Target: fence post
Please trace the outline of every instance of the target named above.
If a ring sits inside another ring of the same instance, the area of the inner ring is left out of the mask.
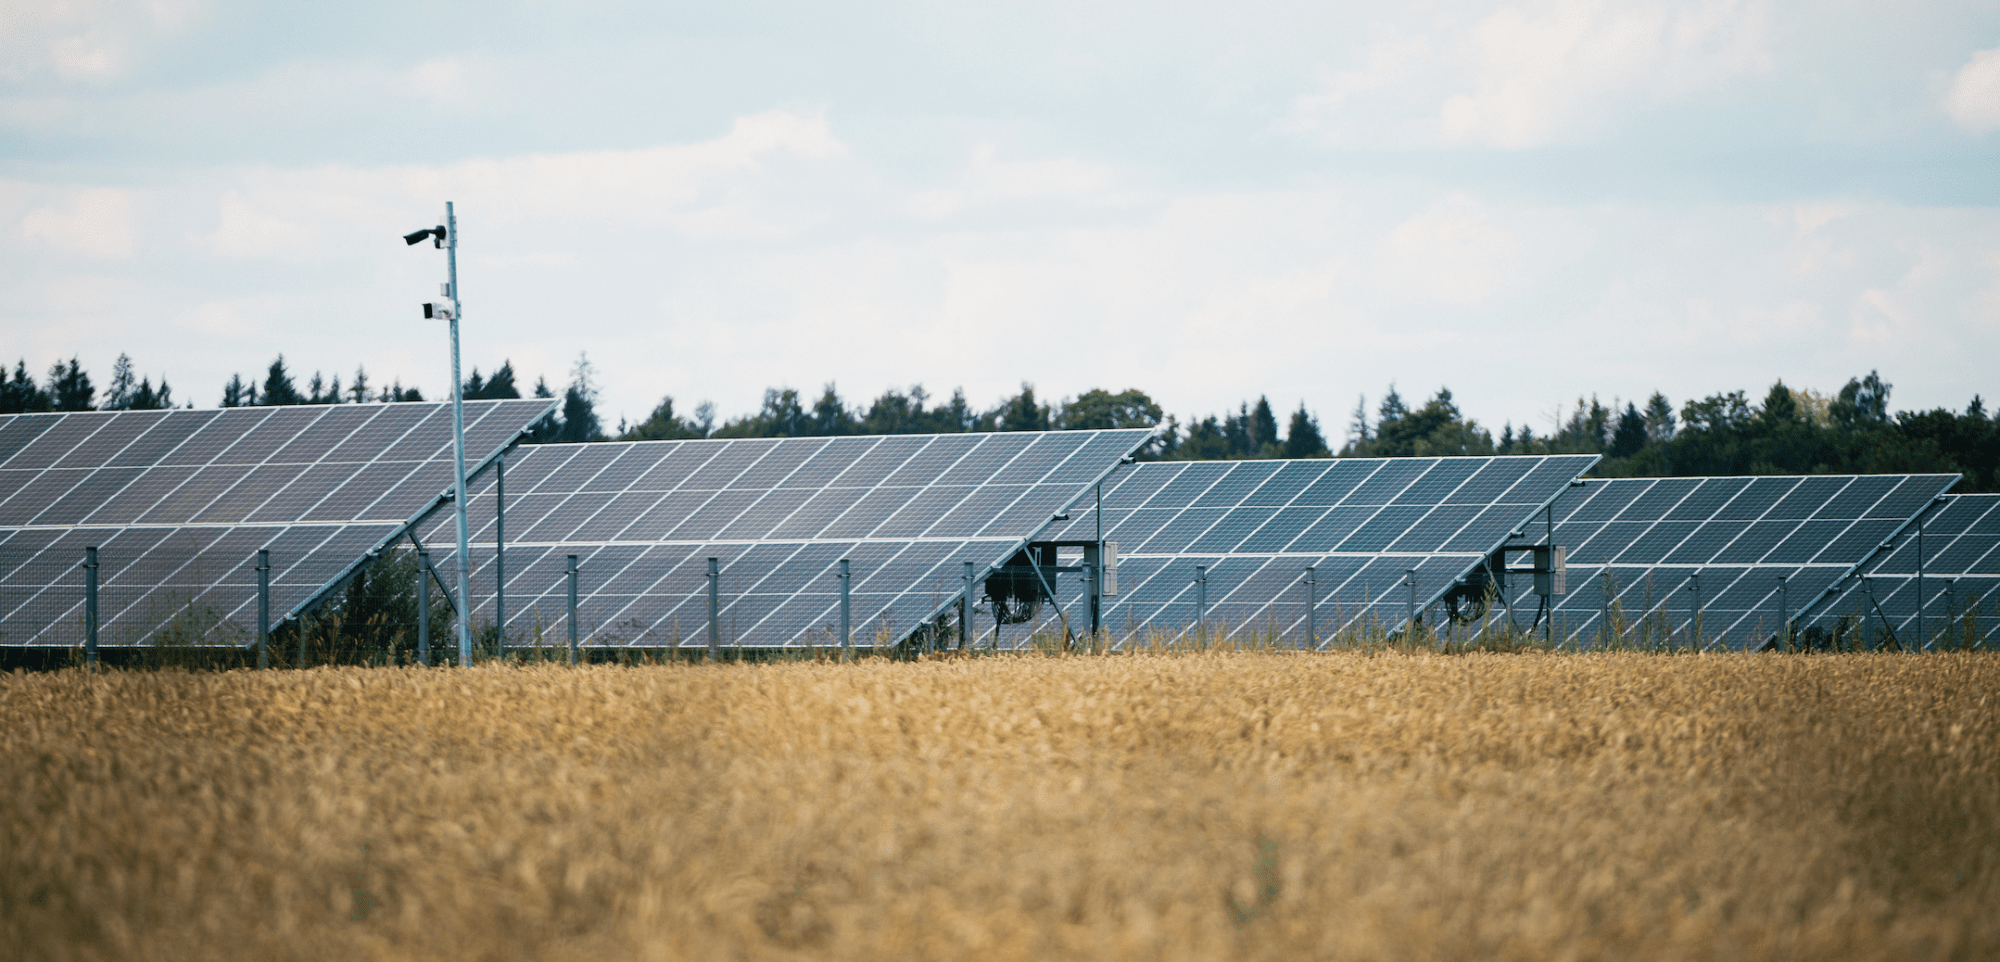
[[[1196,585],[1197,623],[1197,644],[1204,644],[1207,632],[1206,625],[1206,599],[1205,595],[1206,575],[1206,565],[1195,565],[1196,574],[1195,581]]]
[[[419,571],[418,576],[419,584],[418,631],[417,640],[419,665],[430,667],[430,595],[432,572],[428,549],[419,545],[418,552]],[[301,645],[304,637],[301,632]]]
[[[83,566],[86,572],[85,581],[86,662],[92,672],[96,672],[99,662],[99,620],[98,597],[99,575],[98,547],[85,547],[85,560]]]
[[[257,556],[258,596],[257,631],[256,643],[257,651],[257,666],[260,670],[268,668],[269,660],[268,642],[269,638],[269,549],[259,549]]]
[[[711,557],[707,559],[708,615],[708,636],[706,660],[713,662],[719,659],[720,644],[719,633],[719,563],[717,558]]]
[[[1307,593],[1307,629],[1304,650],[1317,650],[1316,619],[1316,566],[1308,565],[1305,569],[1304,581]]]
[[[575,666],[579,659],[579,633],[577,621],[578,597],[578,555],[570,554],[567,558],[568,645],[569,649],[569,664]]]
[[[851,583],[850,563],[848,559],[840,559],[838,568],[840,625],[840,639],[841,657],[843,662],[849,661],[851,657],[850,587]]]
[[[1862,641],[1863,649],[1871,651],[1876,647],[1873,641],[1873,617],[1876,611],[1872,591],[1872,580],[1870,576],[1864,574],[1861,579],[1864,597],[1864,605],[1862,619]]]

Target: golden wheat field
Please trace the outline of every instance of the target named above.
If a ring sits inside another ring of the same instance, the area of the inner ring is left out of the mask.
[[[2000,953],[2000,659],[1985,655],[1420,655],[1326,654],[1239,653],[758,665],[18,674],[0,677],[0,955],[52,959],[1989,959]]]

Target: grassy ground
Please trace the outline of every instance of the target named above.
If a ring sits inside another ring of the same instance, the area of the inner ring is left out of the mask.
[[[1746,656],[1375,653],[1232,653],[768,664],[202,672],[0,675],[0,956],[32,958],[787,959],[1991,959],[2000,949],[2000,661],[1987,654]]]

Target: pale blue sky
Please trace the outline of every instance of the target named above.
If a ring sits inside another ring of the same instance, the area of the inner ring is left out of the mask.
[[[937,396],[960,384],[983,406],[1031,380],[1045,396],[1139,386],[1185,417],[1266,393],[1282,409],[1306,402],[1336,438],[1357,393],[1375,399],[1390,379],[1414,397],[1447,383],[1473,417],[1542,426],[1576,394],[1760,392],[1775,378],[1824,391],[1878,366],[1901,407],[1953,405],[2000,386],[2000,3],[1541,2],[1374,5],[923,4],[352,3],[322,6],[195,0],[0,3],[0,315],[9,350],[38,369],[74,353],[102,379],[120,350],[206,407],[230,372],[256,373],[280,350],[294,366],[445,388],[443,333],[417,316],[443,273],[442,255],[395,236],[434,221],[446,198],[461,207],[466,363],[564,379],[579,350],[599,368],[608,420],[641,417],[662,393],[742,414],[775,384],[813,392],[830,379],[854,402],[919,379]]]

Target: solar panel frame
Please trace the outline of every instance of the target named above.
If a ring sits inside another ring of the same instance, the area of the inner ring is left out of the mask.
[[[511,640],[566,633],[566,555],[577,553],[582,573],[578,628],[584,644],[596,648],[704,645],[706,557],[719,557],[727,644],[762,648],[823,643],[831,636],[826,621],[837,607],[830,545],[842,546],[856,573],[851,597],[859,644],[896,640],[935,617],[955,594],[962,563],[970,560],[983,571],[1004,560],[1151,437],[1146,430],[625,442],[615,464],[652,463],[625,489],[590,491],[573,460],[553,469],[543,463],[577,456],[565,444],[524,447],[509,465],[506,629]],[[492,487],[488,478],[473,495],[479,536],[473,549],[474,618],[493,618]],[[553,502],[514,494],[513,462],[538,478],[533,495],[595,505],[592,521],[553,534],[536,526],[559,510]],[[416,533],[446,570],[456,562],[437,519]]]
[[[256,549],[273,551],[272,610],[282,623],[323,598],[380,547],[445,503],[449,482],[449,429],[429,449],[406,447],[420,425],[450,422],[446,404],[325,405],[192,411],[76,412],[7,416],[0,427],[0,487],[0,505],[15,504],[14,514],[0,510],[0,571],[8,572],[0,597],[0,646],[81,644],[81,546],[99,547],[100,643],[109,646],[156,643],[164,630],[198,644],[242,644],[251,641]],[[480,468],[556,406],[554,399],[466,403],[469,468]],[[379,516],[385,487],[429,490],[412,514]],[[350,486],[325,480],[334,472],[366,493],[330,518],[301,518]],[[384,460],[402,444],[406,462]]]
[[[1568,547],[1568,590],[1550,612],[1550,634],[1559,647],[1585,648],[1606,645],[1605,612],[1610,607],[1620,644],[1667,644],[1738,650],[1760,647],[1777,633],[1783,607],[1796,619],[1825,589],[1866,558],[1874,542],[1912,521],[1902,510],[1910,491],[1924,491],[1926,499],[1942,494],[1959,476],[1937,474],[1588,480],[1563,495],[1554,507],[1554,542]],[[1526,579],[1510,578],[1505,599],[1517,608],[1533,601]],[[1786,597],[1778,596],[1779,574],[1786,576]],[[1544,535],[1527,543],[1548,543]]]
[[[1815,628],[1844,646],[1865,647],[1898,646],[1933,651],[1957,646],[1990,650],[2000,645],[2000,494],[1940,494],[1925,502],[1910,522],[1881,540],[1862,562],[1820,591],[1795,622],[1795,638]],[[1907,505],[1913,499],[1899,489],[1883,500]],[[1920,566],[1923,573],[1921,595],[1917,576]]]
[[[1294,644],[1302,642],[1305,617],[1302,578],[1307,563],[1316,566],[1319,622],[1322,638],[1373,622],[1386,629],[1402,625],[1408,592],[1396,584],[1416,567],[1419,608],[1429,606],[1518,527],[1545,508],[1574,476],[1596,463],[1596,455],[1536,457],[1338,459],[1250,462],[1142,463],[1122,470],[1104,487],[1103,539],[1119,544],[1119,595],[1106,598],[1102,621],[1117,648],[1154,636],[1184,640],[1195,625],[1193,567],[1207,564],[1211,627],[1232,639],[1262,632]],[[1031,628],[1060,631],[1089,617],[1081,576],[1065,574],[1058,578],[1059,614],[1045,613]],[[1100,518],[1090,512],[1046,533],[1041,541],[1093,540]],[[1227,527],[1249,516],[1263,520],[1228,551],[1211,550],[1236,536]],[[1028,629],[1009,627],[1018,640]]]

